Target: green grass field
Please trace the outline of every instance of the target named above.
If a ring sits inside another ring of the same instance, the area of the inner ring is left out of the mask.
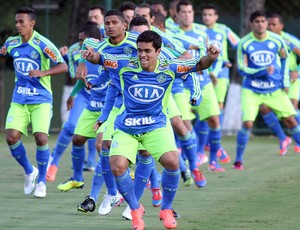
[[[285,157],[279,157],[278,143],[276,138],[264,137],[251,137],[245,155],[245,171],[232,170],[232,163],[224,165],[226,173],[215,173],[207,171],[207,163],[201,167],[207,179],[207,187],[198,190],[194,185],[186,187],[180,181],[180,187],[174,203],[174,209],[182,215],[178,222],[178,229],[190,230],[197,229],[254,229],[300,229],[300,155],[295,154],[291,148]],[[97,212],[85,214],[78,212],[76,208],[89,193],[93,173],[85,173],[85,187],[81,190],[72,190],[68,192],[61,192],[56,189],[57,185],[69,178],[72,174],[71,167],[70,148],[62,157],[58,173],[57,181],[47,183],[47,197],[43,199],[23,195],[23,171],[11,156],[5,141],[4,135],[0,133],[0,144],[1,148],[0,161],[0,202],[1,206],[0,217],[0,229],[25,229],[52,229],[131,229],[131,222],[122,219],[121,215],[126,206],[113,208],[112,212],[107,216],[100,216]],[[147,211],[144,217],[146,229],[164,229],[163,224],[159,221],[158,214],[159,209],[151,206],[151,193],[146,189],[141,202]],[[35,146],[32,137],[22,139],[31,160],[35,165]],[[224,137],[223,142],[224,147],[233,159],[235,155],[235,137]],[[50,135],[50,149],[54,147],[57,135]],[[98,202],[98,207],[106,190],[103,186]]]

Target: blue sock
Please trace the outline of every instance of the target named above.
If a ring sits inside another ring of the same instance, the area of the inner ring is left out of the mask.
[[[33,168],[27,157],[25,148],[24,147],[21,140],[18,141],[18,142],[13,145],[9,145],[9,148],[11,152],[11,154],[16,160],[23,168],[25,172],[25,174],[29,174],[32,173],[33,169]]]
[[[100,156],[102,169],[102,174],[104,178],[105,183],[108,191],[108,194],[114,196],[117,194],[117,190],[113,175],[111,171],[109,160],[109,150],[106,150],[102,149],[101,154],[101,158]]]
[[[151,156],[146,157],[144,156],[138,155],[138,160],[135,171],[134,188],[135,195],[137,200],[139,201],[143,194],[144,190],[145,187],[150,176],[153,166],[153,157]]]
[[[103,186],[104,179],[102,175],[101,159],[99,159],[97,164],[96,165],[92,182],[92,184],[90,192],[90,197],[92,197],[94,199],[95,203],[97,202],[99,194],[101,190],[102,184]]]
[[[243,161],[243,157],[245,149],[249,139],[249,135],[251,130],[247,129],[244,127],[238,132],[237,137],[236,153],[236,157],[235,162],[241,161],[241,162]]]
[[[296,113],[295,118],[298,124],[300,125],[300,112],[298,108],[296,111]]]
[[[72,139],[72,135],[69,131],[64,128],[63,128],[58,137],[55,148],[53,150],[52,154],[51,154],[53,158],[51,164],[51,165],[55,165],[58,166],[60,159],[63,153],[64,153]]]
[[[150,178],[149,178],[151,182],[151,189],[158,188],[160,187],[160,182],[158,178],[160,176],[156,169],[156,165],[154,159],[153,162],[153,166],[151,171]]]
[[[210,164],[212,164],[214,162],[218,162],[217,157],[217,153],[218,151],[221,147],[221,131],[220,127],[215,129],[210,128],[209,131],[209,135],[210,153]]]
[[[220,113],[219,118],[220,122],[220,126],[222,126],[224,119],[224,110],[222,109],[220,109]]]
[[[134,210],[139,208],[139,204],[137,198],[136,200],[134,189],[134,185],[132,179],[130,175],[129,170],[127,170],[120,176],[114,176],[115,182],[118,189],[118,190],[125,200],[130,207],[131,210]]]
[[[93,138],[88,140],[88,153],[87,164],[93,167],[96,165],[96,145],[95,147],[96,142],[96,138]]]
[[[178,188],[180,176],[180,171],[179,169],[175,170],[171,170],[163,169],[162,176],[162,192],[163,196],[162,205],[161,209],[172,209],[172,203],[174,199]]]
[[[73,143],[72,150],[72,155],[73,173],[74,173],[73,178],[74,180],[82,182],[84,181],[83,178],[83,166],[85,155],[85,149],[84,145],[74,145]]]
[[[286,136],[283,130],[277,117],[274,112],[270,111],[269,113],[262,115],[264,121],[267,126],[272,129],[273,133],[278,137],[280,141],[284,141],[286,137]]]
[[[47,165],[49,160],[50,154],[48,143],[47,145],[41,146],[36,146],[36,159],[39,172],[39,177],[38,175],[37,183],[42,182],[46,183],[46,179]]]
[[[182,137],[178,137],[181,143],[182,149],[186,156],[189,162],[190,170],[192,171],[196,168],[198,168],[196,164],[196,157],[197,147],[194,142],[193,140],[192,133],[188,132],[186,136]]]
[[[179,164],[180,170],[181,172],[185,172],[187,169],[186,164],[183,158],[182,159],[182,154],[179,154]]]
[[[208,138],[209,131],[209,127],[207,121],[203,121],[197,120],[195,125],[195,129],[197,133],[198,139],[199,140],[198,151],[200,154],[204,154],[205,145],[206,145]]]
[[[300,145],[300,127],[298,124],[297,126],[290,129],[292,133],[293,138],[298,145]]]

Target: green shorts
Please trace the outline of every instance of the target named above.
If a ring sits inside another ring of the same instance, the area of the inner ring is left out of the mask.
[[[12,102],[9,109],[7,116],[6,122],[5,129],[14,129],[19,131],[27,136],[28,134],[28,126],[31,122],[33,134],[37,132],[48,134],[49,132],[50,124],[53,112],[52,110],[52,106],[50,103],[34,104],[20,104]]]
[[[229,81],[229,79],[225,78],[218,78],[218,82],[216,86],[215,87],[215,92],[218,102],[222,102],[223,103],[225,99],[227,91],[228,91]]]
[[[220,115],[220,111],[216,95],[212,83],[207,83],[202,90],[202,100],[199,106],[193,107],[193,108],[198,114],[201,121],[206,119],[212,116],[219,115]]]
[[[242,91],[242,107],[243,121],[254,121],[259,111],[260,104],[264,104],[273,110],[276,114],[278,118],[287,117],[297,114],[288,96],[284,91],[280,89],[272,93],[268,94],[258,94],[248,89],[243,88]]]
[[[96,123],[98,118],[101,114],[101,112],[100,111],[96,112],[91,111],[87,109],[84,109],[79,118],[76,125],[75,129],[74,134],[89,138],[94,138],[98,135],[97,134],[94,129],[94,127]]]
[[[300,81],[298,78],[295,82],[291,82],[291,85],[290,86],[288,95],[290,99],[294,99],[299,100],[300,88],[299,89],[300,85]]]
[[[131,135],[117,129],[114,133],[112,142],[110,150],[110,156],[117,155],[126,157],[133,165],[136,161],[136,155],[141,143],[149,153],[158,161],[163,154],[167,152],[174,151],[178,151],[176,146],[173,132],[171,132],[169,127],[164,127],[152,131],[147,133],[143,135]]]
[[[181,116],[181,114],[173,97],[172,94],[170,94],[168,102],[167,113],[167,118],[170,119],[176,116]]]
[[[186,89],[185,89],[183,93],[179,93],[173,94],[174,99],[179,110],[182,116],[182,120],[192,120],[196,117],[195,116],[191,111],[190,96],[190,91]]]
[[[114,132],[114,124],[116,117],[118,114],[120,110],[120,108],[115,107],[114,106],[112,110],[111,110],[109,115],[108,118],[105,123],[103,123],[97,131],[97,134],[103,132],[103,140],[112,140],[112,135]]]

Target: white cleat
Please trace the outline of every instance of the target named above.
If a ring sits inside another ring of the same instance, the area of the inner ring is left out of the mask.
[[[46,197],[46,185],[45,183],[41,181],[42,182],[40,182],[36,184],[36,188],[34,192],[34,196],[38,198],[42,198]]]
[[[124,199],[118,191],[117,194],[114,196],[112,196],[106,193],[104,196],[104,199],[100,206],[98,210],[98,213],[101,215],[108,215],[111,211],[113,206],[120,206],[124,201]]]
[[[122,214],[122,218],[126,219],[127,220],[132,220],[131,210],[128,204],[125,210],[124,210]]]
[[[39,172],[38,169],[33,166],[33,170],[32,173],[24,175],[24,193],[25,195],[29,195],[34,191],[35,187],[36,178],[37,178]]]

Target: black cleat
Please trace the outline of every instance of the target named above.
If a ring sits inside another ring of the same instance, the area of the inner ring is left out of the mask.
[[[87,197],[86,195],[86,198],[81,204],[77,206],[77,210],[82,212],[85,213],[90,212],[94,212],[94,211],[96,207],[96,205],[94,199],[92,198],[88,195]]]

